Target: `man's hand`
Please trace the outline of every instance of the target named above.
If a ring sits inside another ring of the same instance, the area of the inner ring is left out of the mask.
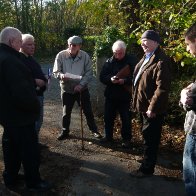
[[[64,75],[66,74],[61,74],[60,77],[61,80],[66,81],[70,79]]]
[[[112,79],[111,80],[113,84],[120,84],[120,85],[124,84],[124,79],[119,79],[118,77],[114,76],[110,78]]]
[[[185,104],[190,106],[193,105],[193,98],[191,97],[187,97]]]
[[[83,86],[79,84],[80,85],[76,85],[74,89],[74,93],[75,92],[78,93],[76,92],[81,92],[83,88]]]
[[[40,79],[35,79],[35,82],[38,87],[42,87],[46,85],[46,82],[44,80]]]
[[[146,114],[149,118],[153,118],[156,117],[156,114],[149,110],[146,112]]]

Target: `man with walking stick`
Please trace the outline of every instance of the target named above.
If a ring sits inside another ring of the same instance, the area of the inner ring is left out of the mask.
[[[78,36],[73,36],[68,39],[68,49],[60,51],[57,55],[55,59],[53,70],[54,76],[55,78],[59,79],[61,88],[61,96],[63,108],[62,126],[62,130],[57,138],[58,140],[62,140],[68,138],[70,130],[71,113],[74,105],[75,101],[80,102],[82,106],[82,110],[87,120],[88,126],[92,134],[96,138],[100,138],[102,137],[97,128],[91,106],[89,90],[88,89],[88,84],[92,78],[92,63],[88,54],[84,51],[80,49],[82,45],[82,39]]]

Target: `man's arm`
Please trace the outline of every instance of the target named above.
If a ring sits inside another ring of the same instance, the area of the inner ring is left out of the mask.
[[[164,111],[166,106],[167,108],[168,98],[169,92],[171,84],[171,74],[170,65],[168,61],[162,62],[164,61],[159,61],[157,64],[156,82],[156,89],[152,98],[151,99],[149,107],[148,106],[148,111],[150,111],[156,114],[158,111],[158,113],[162,112],[163,109]]]
[[[60,54],[59,52],[56,56],[54,63],[53,70],[53,74],[55,78],[60,79],[58,80],[64,79],[63,66],[62,59],[60,55]]]
[[[4,66],[4,77],[6,84],[7,82],[8,89],[7,89],[10,94],[10,98],[11,98],[13,104],[19,108],[19,109],[27,111],[35,111],[39,112],[40,107],[35,90],[33,79],[30,72],[25,65],[21,64],[23,63],[21,62],[16,59],[14,59],[14,63],[11,63],[8,59],[8,62],[5,62],[6,66]]]
[[[84,63],[84,75],[83,73],[82,78],[80,82],[80,85],[84,87],[88,85],[88,83],[92,80],[93,74],[92,66],[92,62],[88,54],[85,54],[84,57],[85,58]]]

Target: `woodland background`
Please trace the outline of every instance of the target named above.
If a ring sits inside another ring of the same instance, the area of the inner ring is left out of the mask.
[[[19,29],[24,33],[30,33],[34,35],[36,39],[36,57],[40,60],[43,58],[51,58],[53,62],[55,56],[58,52],[66,47],[68,38],[73,35],[80,35],[84,40],[84,44],[83,49],[89,53],[92,57],[94,63],[98,57],[104,56],[109,57],[111,54],[111,49],[112,43],[118,39],[124,40],[128,45],[128,53],[134,53],[139,59],[143,53],[140,46],[140,38],[142,33],[148,29],[153,29],[160,34],[162,41],[161,45],[173,61],[173,76],[172,87],[170,95],[170,105],[168,113],[167,121],[170,125],[179,126],[183,125],[185,113],[178,105],[180,90],[194,79],[196,62],[186,51],[186,47],[184,43],[184,33],[188,27],[196,21],[196,0],[164,0],[160,1],[154,0],[67,0],[0,0],[0,30],[6,26],[13,26]]]

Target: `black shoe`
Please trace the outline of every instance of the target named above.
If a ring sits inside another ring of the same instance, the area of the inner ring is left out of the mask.
[[[14,180],[7,182],[4,178],[4,183],[7,189],[11,190],[15,190],[18,186],[21,186],[24,182],[25,179],[23,174],[18,174]]]
[[[126,140],[123,140],[121,144],[122,147],[125,148],[130,148],[131,146],[131,142]]]
[[[40,149],[44,149],[49,147],[48,146],[41,143],[38,143]]]
[[[31,186],[27,186],[27,189],[30,191],[38,192],[41,191],[46,191],[52,188],[52,184],[49,183],[49,182],[42,180],[40,182],[36,184]]]
[[[57,140],[60,140],[67,139],[69,135],[69,132],[66,130],[62,130],[58,137],[57,136]]]
[[[152,177],[153,175],[153,173],[144,173],[140,170],[132,170],[134,171],[130,172],[130,176],[134,177],[139,178]]]
[[[97,140],[98,139],[102,138],[102,135],[98,132],[92,132],[93,138],[94,136]]]
[[[112,139],[105,137],[101,139],[100,138],[100,143],[105,144],[113,144],[114,140],[113,142],[113,139]]]

